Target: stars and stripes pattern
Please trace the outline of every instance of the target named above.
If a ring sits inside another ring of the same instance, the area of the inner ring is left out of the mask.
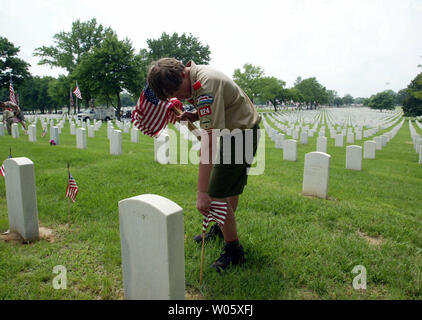
[[[206,232],[206,230],[210,221],[214,221],[220,225],[221,226],[223,226],[225,222],[227,214],[227,203],[223,202],[216,201],[212,201],[210,205],[210,210],[208,215],[203,217],[203,232]]]
[[[82,100],[81,92],[79,88],[77,81],[76,83],[76,87],[74,91],[73,92],[77,98],[80,98],[78,99]]]
[[[75,199],[78,192],[78,187],[75,180],[69,171],[68,183],[66,193],[66,197],[71,199],[74,203],[75,201]]]
[[[153,137],[158,135],[161,130],[166,127],[169,122],[174,124],[176,121],[175,115],[172,111],[172,109],[176,104],[175,102],[159,100],[147,84],[145,86],[132,113],[132,122],[142,133]]]
[[[15,92],[14,92],[12,79],[10,79],[9,89],[10,97],[10,101],[15,104],[17,105],[18,103],[17,98],[16,100]]]
[[[5,171],[4,164],[2,164],[2,166],[0,168],[0,175],[4,177],[5,177],[6,173],[5,175]],[[10,153],[8,158],[12,158],[11,154]]]

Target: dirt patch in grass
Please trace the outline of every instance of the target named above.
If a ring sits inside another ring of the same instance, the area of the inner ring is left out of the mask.
[[[337,201],[337,199],[333,197],[327,197],[326,199],[317,197],[318,196],[306,195],[308,194],[299,193],[299,195],[305,197],[309,199],[324,200],[333,201]]]
[[[384,243],[384,240],[382,236],[372,237],[364,233],[359,230],[355,233],[360,237],[363,238],[368,241],[371,245],[378,246]]]
[[[23,238],[19,233],[7,231],[1,234],[0,235],[0,239],[6,242],[13,244],[24,244],[26,243]],[[54,242],[56,239],[55,233],[54,233],[53,229],[48,228],[40,226],[39,229],[39,240],[44,240],[50,242]]]
[[[194,288],[190,287],[186,287],[185,296],[186,300],[203,300],[203,297],[200,291]]]

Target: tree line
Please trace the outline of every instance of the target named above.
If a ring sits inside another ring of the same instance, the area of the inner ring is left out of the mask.
[[[159,39],[147,39],[147,47],[136,51],[129,39],[119,40],[115,31],[100,24],[94,18],[86,22],[74,21],[70,32],[61,31],[53,36],[53,45],[36,48],[33,56],[41,58],[38,64],[63,68],[67,73],[56,78],[33,76],[27,71],[30,65],[16,56],[20,50],[5,38],[0,37],[0,100],[8,100],[8,90],[10,78],[19,93],[20,104],[24,110],[57,111],[57,107],[70,106],[70,97],[77,81],[82,93],[82,104],[87,108],[94,99],[97,105],[115,106],[119,117],[121,106],[134,106],[145,83],[147,70],[151,62],[162,57],[174,57],[185,63],[192,60],[199,64],[209,64],[211,52],[209,46],[203,44],[191,34],[168,34],[164,32]],[[287,88],[285,81],[266,75],[261,67],[247,63],[240,69],[234,69],[233,80],[242,88],[255,104],[271,104],[275,110],[282,105],[290,105],[307,109],[314,109],[321,105],[327,105],[340,107],[344,105],[360,104],[377,109],[392,109],[396,105],[402,105],[406,115],[422,115],[422,72],[407,87],[396,93],[391,90],[380,92],[368,98],[353,98],[350,94],[340,97],[336,91],[327,89],[314,77],[303,79],[299,76],[292,87]],[[78,111],[74,103],[73,114]]]

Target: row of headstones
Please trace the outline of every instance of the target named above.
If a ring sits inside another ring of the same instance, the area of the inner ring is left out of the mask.
[[[155,195],[143,195],[118,201],[120,230],[123,280],[125,299],[180,300],[185,299],[184,234],[183,209],[175,203],[163,197]],[[34,164],[30,159],[22,157],[6,159],[4,163],[6,175],[5,180],[9,225],[9,231],[18,233],[27,244],[39,240],[39,229]]]
[[[377,145],[377,150],[381,150],[383,146],[384,146],[393,138],[404,122],[404,119],[400,124],[395,127],[390,131],[378,137],[375,137],[374,140]],[[275,129],[271,128],[264,118],[264,126],[267,132],[271,139],[275,142],[276,148],[283,148],[284,134],[280,133]],[[331,131],[331,136],[335,135],[335,146],[340,147],[344,147],[344,137],[343,133],[337,134]],[[306,131],[302,131],[300,138],[300,144],[308,144],[308,136]],[[350,144],[354,143],[355,136],[354,136],[353,132],[348,132],[347,137],[347,143]],[[298,130],[293,131],[293,140],[298,140]],[[319,132],[319,138],[325,137],[325,128]],[[356,140],[361,140],[362,136],[360,132],[357,132],[356,136]],[[317,142],[317,146],[319,144],[324,145],[324,139],[320,139],[320,143]],[[286,132],[289,136],[290,131]]]
[[[422,164],[422,140],[421,136],[417,133],[410,120],[409,121],[409,125],[410,133],[415,151],[419,154],[419,159],[418,163],[421,164]]]
[[[268,114],[269,117],[275,125],[277,127],[283,132],[292,137],[293,139],[298,140],[300,125],[292,128],[279,123],[281,120],[279,117]],[[367,138],[371,136],[376,134],[380,129],[385,129],[396,122],[401,118],[397,118],[395,121],[390,123],[389,126],[383,125],[379,125],[378,127],[370,129],[363,131],[363,128],[359,126],[355,128],[356,132],[356,140],[362,140],[362,130],[364,138]],[[331,137],[333,138],[341,132],[342,136],[347,136],[347,143],[354,143],[355,136],[352,128],[348,128],[346,134],[346,128],[342,128],[338,127],[336,132],[335,128],[328,124],[329,129]],[[319,132],[319,136],[325,136],[325,125]],[[310,136],[312,136],[316,129],[318,123],[315,124],[313,129],[309,131]],[[306,140],[307,139],[306,135],[302,138],[301,134],[301,143],[307,143]],[[341,137],[337,137],[339,146],[342,146]],[[305,126],[302,130],[307,131],[309,127]],[[264,118],[264,124],[265,122],[265,116]]]
[[[372,110],[366,111],[369,117],[362,117],[362,114],[366,114],[364,109],[348,109],[348,112],[341,108],[341,114],[335,109],[324,109],[326,110],[313,111],[290,113],[277,112],[275,113],[265,113],[269,115],[273,115],[281,122],[287,122],[289,126],[297,122],[301,125],[304,123],[315,123],[315,121],[320,121],[324,124],[324,119],[327,118],[329,127],[338,124],[342,126],[347,126],[352,125],[352,121],[355,125],[356,131],[362,131],[363,126],[377,128],[377,130],[381,130],[393,125],[401,116],[403,112],[396,112],[393,114],[386,115],[382,113],[380,118],[377,119],[377,115],[379,117],[380,113],[376,113]],[[350,114],[351,110],[360,117],[353,120]],[[336,110],[336,116],[332,116]],[[316,116],[314,112],[320,112],[316,114]],[[340,114],[344,117],[339,117]],[[373,120],[374,116],[376,120]]]

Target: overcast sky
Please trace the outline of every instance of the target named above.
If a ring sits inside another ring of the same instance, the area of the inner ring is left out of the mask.
[[[66,74],[64,70],[37,65],[39,58],[32,56],[35,48],[52,45],[54,33],[71,31],[71,24],[78,19],[84,22],[94,18],[105,27],[110,27],[117,32],[119,39],[129,38],[136,50],[147,48],[146,39],[157,39],[164,33],[191,33],[205,45],[209,45],[211,52],[210,64],[232,77],[234,69],[241,68],[246,62],[261,67],[267,76],[273,76],[284,80],[290,88],[299,75],[303,78],[314,77],[328,89],[337,91],[340,96],[350,94],[355,97],[366,97],[387,89],[399,90],[406,87],[415,76],[422,71],[417,65],[422,63],[422,0],[264,0],[257,1],[243,0],[182,1],[98,0],[3,0],[0,9],[0,34],[20,49],[19,57],[31,64],[30,73],[40,76]]]

